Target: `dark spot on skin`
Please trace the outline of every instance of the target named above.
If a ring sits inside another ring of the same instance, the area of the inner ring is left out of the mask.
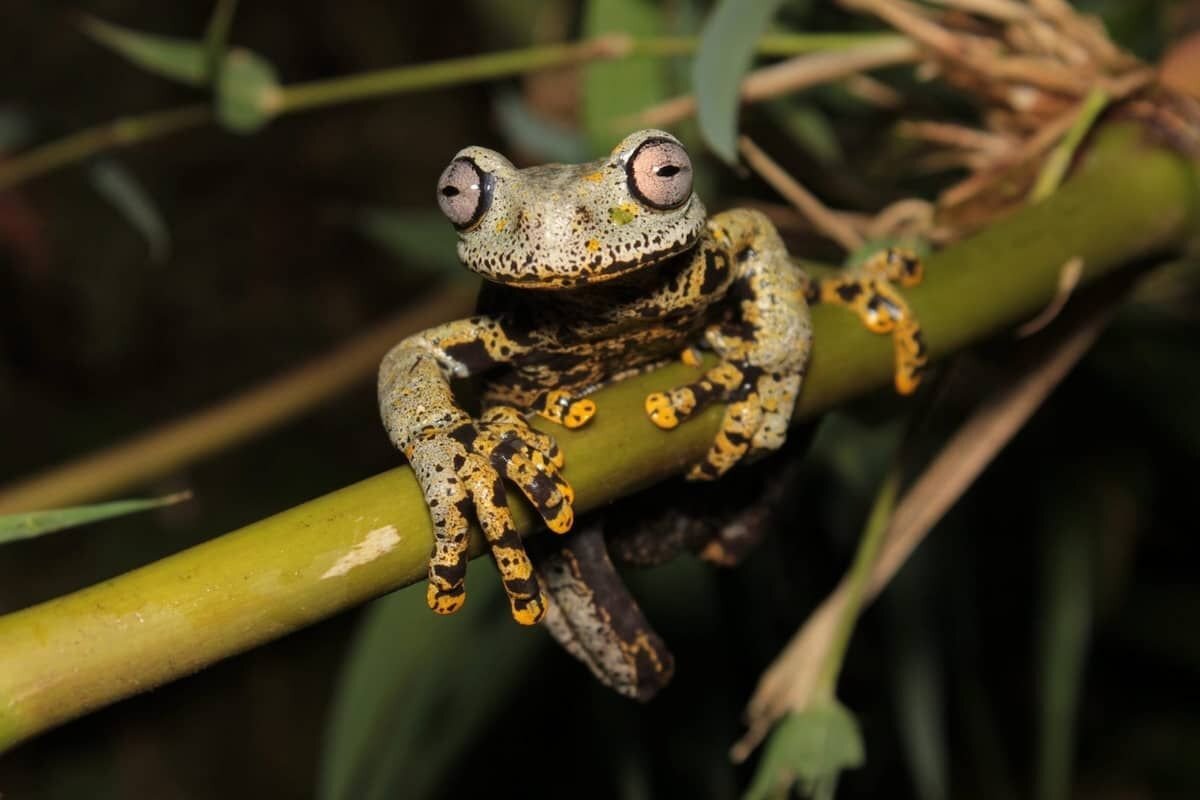
[[[700,290],[702,294],[709,295],[715,293],[729,275],[729,266],[728,257],[723,253],[713,250],[707,250],[705,254],[705,266]]]
[[[483,341],[477,339],[451,345],[444,348],[446,355],[462,364],[471,372],[480,371],[495,364],[495,361],[488,352],[487,348]]]
[[[839,298],[843,301],[849,303],[856,299],[863,291],[862,285],[855,283],[846,283],[838,286],[835,291]]]
[[[465,457],[461,454],[455,454],[452,461],[453,469],[457,472],[461,470],[465,464]]]
[[[746,246],[739,250],[736,255],[737,260],[742,263],[747,261],[757,255],[756,251],[751,246]]]
[[[463,590],[461,587],[465,578],[467,562],[465,558],[460,558],[452,564],[437,563],[431,564],[430,568],[432,573],[450,585],[452,589],[442,591],[443,596],[455,591],[460,594]]]
[[[466,423],[454,429],[449,432],[450,437],[462,444],[466,450],[471,451],[478,434],[472,424]]]

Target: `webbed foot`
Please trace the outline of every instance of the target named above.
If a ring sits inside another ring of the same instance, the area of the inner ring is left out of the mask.
[[[691,480],[712,480],[718,478],[745,457],[758,455],[782,447],[801,383],[801,375],[771,373],[749,364],[726,361],[707,371],[701,379],[666,392],[656,392],[646,397],[644,410],[656,426],[669,431],[711,403],[720,402],[728,404],[718,433],[704,460],[693,466],[686,475]]]
[[[515,620],[528,626],[540,622],[546,611],[546,599],[509,512],[504,478],[517,486],[533,505],[550,529],[562,534],[573,525],[573,491],[559,473],[564,458],[551,437],[531,429],[517,410],[502,406],[489,409],[478,419],[420,432],[405,451],[425,495],[434,525],[435,542],[429,566],[428,604],[435,612],[447,614],[457,611],[465,601],[465,577],[468,554],[468,532],[471,516],[478,520],[500,572]]]
[[[923,265],[914,252],[898,248],[888,248],[874,254],[862,264],[839,275],[815,282],[810,300],[844,306],[857,314],[867,328],[874,333],[892,334],[895,357],[894,381],[897,392],[904,395],[912,394],[919,386],[928,358],[919,323],[907,302],[896,287],[910,287],[918,285],[923,277]]]

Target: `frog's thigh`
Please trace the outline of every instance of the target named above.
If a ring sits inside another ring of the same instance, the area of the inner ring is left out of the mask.
[[[673,657],[659,636],[651,627],[614,568],[605,547],[600,515],[591,515],[564,537],[537,537],[535,564],[550,600],[545,620],[546,627],[565,649],[588,667],[598,680],[624,696],[643,701],[649,700],[670,681],[673,671]]]

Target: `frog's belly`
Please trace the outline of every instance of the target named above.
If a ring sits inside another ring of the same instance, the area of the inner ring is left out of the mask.
[[[485,386],[484,405],[504,404],[526,409],[541,393],[559,388],[579,397],[613,381],[636,373],[674,358],[689,344],[696,340],[696,332],[690,325],[670,328],[654,326],[643,330],[627,332],[621,336],[549,349],[492,377]]]

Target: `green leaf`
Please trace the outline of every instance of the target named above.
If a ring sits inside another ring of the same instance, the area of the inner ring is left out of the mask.
[[[217,0],[206,28],[204,41],[206,76],[210,83],[216,78],[223,61],[228,42],[228,38],[237,5],[237,0]]]
[[[616,128],[619,119],[661,101],[668,95],[667,63],[664,59],[644,58],[628,58],[616,60],[591,62],[585,69],[584,84],[583,119],[592,156],[606,154],[627,132]],[[663,32],[662,8],[649,0],[590,0],[587,5],[583,25],[584,35],[588,38],[615,33],[625,33],[638,38],[660,36]]]
[[[756,44],[778,9],[781,0],[721,0],[704,25],[692,75],[693,88],[698,104],[698,119],[702,135],[716,154],[728,163],[733,164],[737,162],[737,124],[741,79],[752,63]]]
[[[449,222],[440,212],[423,210],[378,208],[367,208],[359,212],[355,227],[359,233],[395,257],[407,267],[429,271],[445,278],[470,278],[457,256],[457,235]]]
[[[1092,533],[1102,523],[1093,512],[1096,507],[1086,492],[1069,492],[1051,517],[1052,525],[1041,538],[1044,546],[1039,634],[1040,644],[1037,674],[1039,686],[1039,749],[1036,796],[1042,800],[1064,800],[1071,796],[1078,706],[1092,625]],[[1098,481],[1081,485],[1097,486]]]
[[[98,43],[118,53],[136,65],[156,75],[194,86],[205,86],[209,81],[208,68],[204,46],[194,41],[145,33],[118,26],[90,16],[82,16],[80,25],[84,33]]]
[[[115,208],[133,228],[143,235],[149,247],[150,258],[157,264],[165,261],[170,249],[170,238],[166,224],[149,194],[132,173],[115,161],[103,160],[90,165],[88,173],[93,188]]]
[[[447,770],[459,763],[457,757],[478,737],[526,675],[533,658],[547,639],[543,631],[520,627],[509,619],[497,575],[477,560],[471,567],[470,596],[463,610],[451,617],[438,617],[425,606],[422,584],[377,601],[370,610],[349,653],[334,700],[321,761],[318,795],[323,800],[370,800],[399,797],[413,800],[438,794]]]
[[[124,500],[81,506],[0,516],[0,544],[31,538],[81,525],[178,503],[190,499],[191,491],[185,491],[157,498]]]
[[[282,90],[277,73],[273,66],[261,56],[244,48],[233,48],[226,55],[217,79],[216,88],[216,114],[219,121],[229,130],[243,134],[252,133],[267,124],[278,112],[281,106]]]
[[[793,786],[805,795],[818,798],[832,798],[838,777],[843,770],[860,766],[864,761],[864,752],[857,721],[837,700],[831,699],[801,712],[790,713],[778,723],[768,739],[751,785],[744,796],[745,800],[763,800],[786,796]]]
[[[791,137],[792,141],[822,165],[829,166],[841,163],[845,160],[841,146],[828,115],[811,104],[800,104],[790,101],[775,101],[765,105],[767,110],[775,120]]]

